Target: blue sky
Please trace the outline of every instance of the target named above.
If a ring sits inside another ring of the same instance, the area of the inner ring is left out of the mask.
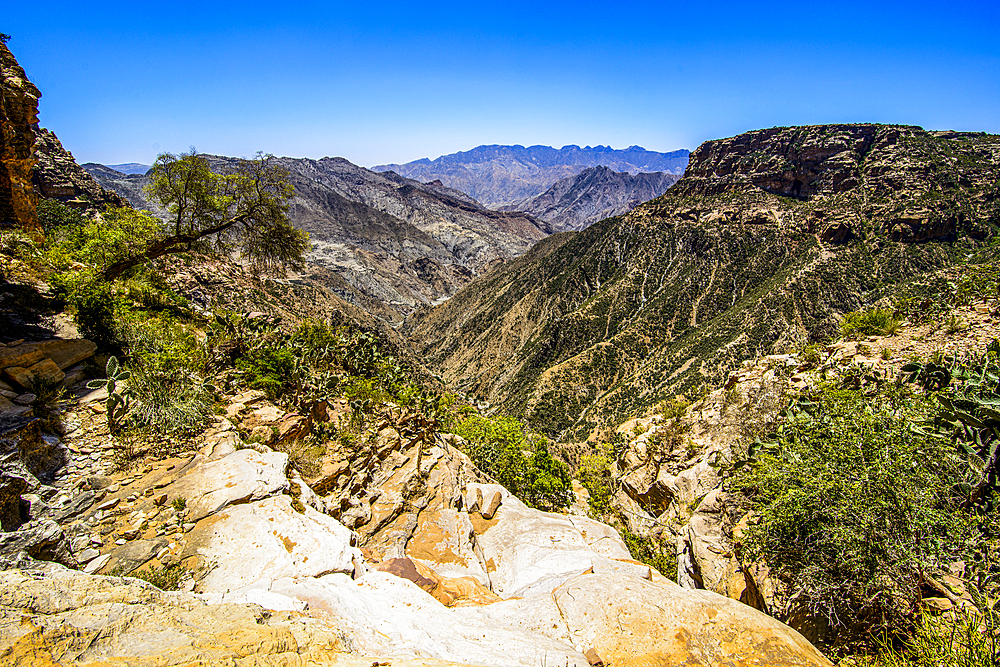
[[[442,155],[484,144],[606,145],[668,151],[762,127],[835,122],[907,123],[937,129],[1000,131],[1000,2],[762,3],[572,2],[321,2],[199,2],[144,3],[132,2],[11,3],[0,18],[0,31],[13,36],[8,45],[42,93],[40,123],[55,132],[80,162],[151,162],[158,152],[189,149],[245,157],[259,151],[295,157],[341,156],[364,166]]]

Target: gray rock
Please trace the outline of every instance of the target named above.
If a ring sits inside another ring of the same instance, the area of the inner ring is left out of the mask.
[[[76,554],[77,559],[80,564],[87,564],[100,556],[100,552],[94,548],[87,548]]]
[[[88,562],[83,571],[88,574],[94,574],[100,570],[108,563],[111,558],[111,554],[104,554]]]
[[[77,563],[71,554],[69,545],[63,530],[54,520],[42,520],[23,525],[18,531],[0,533],[0,555],[10,556],[23,552],[35,559],[47,561],[56,561],[68,566],[75,567]]]
[[[67,506],[61,509],[54,514],[55,521],[64,522],[73,517],[89,509],[94,503],[96,499],[95,493],[89,490],[74,497]]]
[[[120,567],[125,574],[129,573],[155,557],[162,548],[168,545],[168,541],[164,539],[154,540],[137,540],[118,546],[111,553],[111,565],[112,569]]]
[[[101,475],[92,475],[86,480],[91,490],[97,491],[106,489],[114,484],[113,480],[109,477]]]
[[[43,518],[50,508],[36,493],[23,493],[21,496],[21,512],[22,516],[26,516],[28,521]]]

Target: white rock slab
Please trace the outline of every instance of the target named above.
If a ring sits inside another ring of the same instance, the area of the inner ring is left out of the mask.
[[[504,599],[514,596],[525,597],[533,593],[550,591],[568,578],[592,569],[598,556],[589,546],[579,530],[567,516],[530,509],[511,495],[501,505],[494,518],[495,524],[476,536],[476,547],[482,561],[486,564],[492,590]]]
[[[186,501],[189,521],[196,522],[233,504],[264,499],[289,489],[289,483],[285,473],[288,466],[288,455],[280,452],[261,453],[251,449],[243,449],[212,461],[198,461],[166,490],[171,498],[183,497]]]
[[[218,514],[215,521],[194,533],[199,555],[203,556],[212,569],[200,583],[202,592],[218,594],[252,588],[267,588],[271,580],[290,577],[313,577],[333,573],[353,574],[363,561],[361,551],[351,545],[354,538],[352,532],[337,521],[306,506],[302,514],[293,509],[290,497],[282,495],[230,507]]]
[[[587,667],[589,663],[583,655],[568,644],[534,632],[508,628],[471,614],[460,614],[446,607],[410,581],[374,570],[355,582],[343,575],[330,575],[319,578],[274,581],[271,591],[307,602],[311,611],[321,611],[340,619],[339,626],[348,637],[354,651],[386,658],[425,657],[490,667],[512,667],[546,665]]]

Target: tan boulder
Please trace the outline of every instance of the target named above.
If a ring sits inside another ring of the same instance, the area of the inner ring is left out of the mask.
[[[613,575],[587,574],[570,579],[552,593],[576,645],[593,649],[604,663],[617,666],[682,665],[752,665],[760,667],[833,667],[831,663],[796,631],[752,608],[714,593]]]
[[[45,358],[52,360],[60,370],[65,370],[92,356],[96,351],[97,347],[93,342],[85,339],[51,339],[51,340],[23,343],[14,347],[0,348],[0,370],[12,366],[30,367]]]
[[[473,577],[443,577],[426,564],[411,558],[396,558],[383,561],[376,566],[377,570],[408,579],[429,593],[436,599],[446,606],[485,605],[500,601],[499,597]]]

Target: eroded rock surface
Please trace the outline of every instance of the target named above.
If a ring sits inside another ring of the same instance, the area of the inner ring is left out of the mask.
[[[37,126],[38,100],[41,94],[37,87],[29,81],[25,73],[5,44],[0,44],[0,225],[16,225],[28,230],[37,228],[36,196],[32,187],[32,170],[36,162],[34,151],[35,130]]]

